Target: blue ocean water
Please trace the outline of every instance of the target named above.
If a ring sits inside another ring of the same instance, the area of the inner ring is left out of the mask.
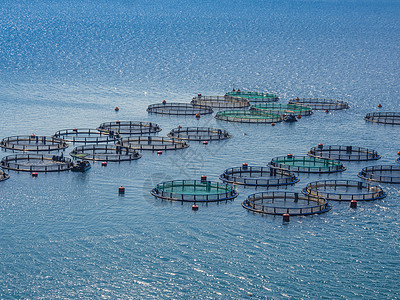
[[[382,185],[389,195],[383,200],[359,204],[357,210],[350,210],[348,203],[332,203],[333,209],[326,214],[292,218],[289,224],[282,224],[282,217],[253,215],[241,207],[241,202],[258,189],[238,187],[239,197],[233,202],[203,205],[194,213],[189,205],[156,200],[148,193],[157,182],[174,179],[197,179],[204,174],[214,181],[227,168],[247,164],[264,166],[274,157],[287,154],[302,155],[319,143],[369,147],[378,151],[383,158],[375,162],[345,163],[347,170],[341,174],[321,175],[299,174],[300,182],[287,189],[299,191],[309,182],[320,179],[357,179],[356,175],[365,165],[396,164],[400,127],[366,123],[363,118],[367,112],[377,111],[380,102],[384,111],[399,111],[400,27],[400,3],[396,1],[285,0],[281,1],[73,1],[0,1],[0,137],[31,134],[48,135],[65,128],[94,128],[103,122],[119,120],[156,121],[163,129],[159,135],[164,135],[177,126],[206,126],[226,129],[233,135],[231,139],[207,144],[192,143],[188,149],[160,155],[145,152],[140,160],[102,166],[96,162],[88,173],[80,174],[70,172],[41,174],[34,180],[29,173],[9,172],[12,178],[0,183],[0,298],[56,299],[61,298],[151,299],[156,298],[256,298],[400,298],[400,241],[399,237],[400,197],[398,185]],[[294,124],[260,125],[227,123],[206,115],[199,118],[150,115],[146,112],[147,105],[165,100],[172,102],[189,102],[196,94],[221,95],[233,88],[274,92],[280,96],[282,104],[293,97],[325,97],[350,101],[350,110],[328,113],[318,112]],[[124,196],[117,195],[120,184],[127,188]],[[2,151],[1,157],[11,153]]]

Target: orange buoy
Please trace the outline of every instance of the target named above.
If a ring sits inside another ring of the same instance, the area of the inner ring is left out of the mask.
[[[290,220],[290,215],[288,213],[284,213],[286,214],[283,214],[283,221],[285,222],[289,222]]]
[[[77,132],[77,128],[73,128],[73,132]]]
[[[271,123],[271,126],[275,126],[275,123]]]
[[[36,135],[35,134],[31,134],[31,137],[35,137]]]
[[[297,119],[301,119],[303,117],[301,115],[297,115]]]
[[[115,122],[118,124],[120,124],[120,121],[118,120]]]
[[[202,174],[201,179],[202,182],[207,181],[207,176],[203,175]]]
[[[157,150],[157,154],[160,155],[163,153],[160,149],[158,152]]]
[[[103,166],[107,166],[107,162],[102,162],[101,165]]]
[[[177,128],[179,128],[179,129],[183,127],[179,125]]]
[[[329,113],[329,110],[327,109],[326,108],[325,113]]]
[[[203,144],[206,145],[208,144],[208,141],[203,141]]]
[[[32,177],[38,177],[38,173],[36,172],[34,172],[30,175],[32,175]]]
[[[166,104],[166,100],[164,100],[163,99],[162,104]]]
[[[124,194],[125,192],[125,188],[122,186],[120,186],[118,190],[119,192],[119,194]]]
[[[237,89],[237,92],[241,92],[241,90],[239,89]]]
[[[203,95],[200,93],[198,93],[198,97],[201,97]]]
[[[400,150],[396,153],[399,155],[400,155]]]
[[[242,165],[243,169],[247,169],[248,165],[247,163],[243,163]]]
[[[198,205],[194,204],[192,206],[192,210],[195,211],[197,211],[199,209]]]
[[[293,158],[293,155],[292,154],[287,154],[287,158],[291,158],[289,159]]]
[[[318,146],[318,148],[323,148],[323,144],[321,143],[319,143]]]
[[[234,87],[232,91],[235,92],[235,88]]]
[[[357,201],[355,200],[351,200],[350,203],[350,207],[353,208],[357,208]]]
[[[115,111],[119,111],[119,107],[115,107]]]
[[[378,108],[382,108],[382,105],[380,104],[378,104]]]
[[[195,117],[198,118],[200,118],[200,113],[196,113]]]

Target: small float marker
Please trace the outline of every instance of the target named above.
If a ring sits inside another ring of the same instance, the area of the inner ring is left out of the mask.
[[[201,181],[203,182],[207,181],[207,176],[203,175],[201,177]]]
[[[38,177],[38,173],[36,172],[34,172],[30,175],[32,175],[32,177]]]
[[[166,104],[166,100],[164,100],[163,99],[162,104]]]
[[[247,163],[243,163],[242,165],[243,169],[247,169],[248,165]]]
[[[288,213],[284,213],[286,214],[283,214],[283,222],[289,222],[290,220],[290,215]]]
[[[297,119],[301,119],[303,117],[301,115],[297,115]]]
[[[125,192],[125,188],[122,186],[120,186],[118,190],[119,194],[124,194]]]
[[[382,104],[378,104],[378,108],[382,108]]]
[[[206,145],[208,144],[208,141],[203,141],[203,144]]]
[[[271,123],[271,126],[275,126],[275,123]]]
[[[400,155],[400,150],[396,153],[399,155]]]
[[[203,95],[200,93],[198,93],[198,97],[201,97]]]
[[[115,107],[114,111],[115,109],[115,111],[119,111],[119,107]]]
[[[192,206],[192,210],[195,211],[197,211],[199,209],[198,205],[194,204]]]
[[[157,154],[160,155],[163,153],[160,149],[158,152],[157,150]]]
[[[200,113],[196,113],[195,117],[198,119],[200,118]]]
[[[293,155],[291,154],[287,154],[287,158],[290,158],[288,159],[293,158]]]
[[[327,109],[326,108],[325,113],[329,113],[329,110]]]
[[[357,201],[355,200],[351,200],[350,203],[350,207],[353,208],[357,208]]]
[[[319,143],[318,146],[318,148],[322,149],[323,148],[323,144],[321,143]]]
[[[103,162],[100,164],[104,167],[107,166],[107,162]]]

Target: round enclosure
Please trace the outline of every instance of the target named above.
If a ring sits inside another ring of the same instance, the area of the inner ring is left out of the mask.
[[[332,159],[346,161],[361,161],[376,160],[382,157],[374,150],[366,148],[350,146],[343,146],[333,145],[325,146],[321,144],[316,147],[312,147],[307,154],[310,156],[319,158]]]
[[[258,110],[280,115],[285,114],[291,114],[303,116],[311,115],[313,113],[311,108],[299,105],[289,104],[267,103],[263,103],[265,104],[260,104],[252,105],[251,109],[256,110]]]
[[[102,132],[96,129],[78,129],[75,128],[62,130],[56,132],[53,137],[60,139],[66,142],[79,143],[108,143],[117,141],[119,138],[118,134],[111,134]]]
[[[71,159],[63,157],[63,156],[31,154],[18,154],[4,157],[1,161],[1,165],[4,169],[8,169],[17,171],[36,172],[55,172],[70,170],[73,164]]]
[[[146,134],[152,134],[161,131],[161,129],[158,124],[150,122],[128,121],[116,121],[114,122],[106,122],[99,125],[98,130],[102,132],[112,136],[117,134],[117,133],[121,136],[141,135]]]
[[[183,103],[162,103],[158,104],[153,104],[148,106],[147,111],[150,113],[164,114],[173,115],[193,115],[200,114],[200,115],[213,113],[213,109],[209,106]]]
[[[235,97],[224,95],[226,96],[198,96],[193,98],[191,102],[192,104],[209,106],[215,108],[223,109],[230,108],[245,108],[249,106],[249,101],[246,99]]]
[[[162,151],[170,150],[174,150],[183,149],[189,147],[189,144],[179,139],[173,139],[164,137],[142,136],[137,137],[133,137],[127,138],[122,139],[119,145],[123,147],[128,147],[132,149],[143,151],[149,150],[150,151],[155,151],[164,150]]]
[[[322,198],[314,197],[293,192],[279,191],[273,191],[269,192],[262,192],[249,195],[247,200],[243,201],[242,206],[251,211],[264,214],[279,215],[287,214],[292,215],[308,215],[322,213],[329,211],[331,208],[326,199]]]
[[[178,180],[174,181],[170,181],[159,183],[151,192],[152,195],[159,198],[175,201],[190,202],[215,202],[232,200],[238,196],[237,192],[231,185],[217,183],[217,182],[197,180]]]
[[[330,99],[316,98],[295,98],[297,99],[289,100],[289,104],[293,104],[306,106],[311,108],[315,110],[338,110],[345,109],[349,108],[348,102],[341,100]]]
[[[260,92],[242,91],[238,90],[236,91],[234,90],[225,94],[229,96],[239,97],[247,99],[252,102],[275,102],[279,100],[279,98],[276,94]]]
[[[76,158],[89,160],[96,161],[109,161],[114,162],[125,161],[129,161],[138,159],[142,157],[140,154],[133,149],[126,147],[115,145],[85,145],[83,146],[79,146],[74,148],[70,155]]]
[[[400,184],[400,166],[386,165],[379,165],[375,166],[372,166],[363,168],[358,174],[359,177],[366,180],[374,181],[383,183],[387,183]]]
[[[225,130],[213,128],[203,127],[179,127],[172,130],[168,135],[171,138],[177,138],[185,140],[196,141],[210,141],[221,140],[226,139],[232,136]]]
[[[9,174],[5,172],[2,170],[0,170],[0,181],[2,181],[6,180],[10,178]]]
[[[295,172],[304,173],[328,173],[341,172],[347,170],[340,162],[335,160],[327,159],[305,156],[296,156],[288,155],[274,158],[271,161],[268,165],[273,168],[288,170]]]
[[[279,115],[260,111],[252,110],[228,110],[222,111],[217,113],[215,118],[220,120],[233,122],[250,123],[274,123],[282,121],[282,117],[283,116]]]
[[[323,181],[318,181],[309,183],[303,190],[303,194],[324,198],[328,200],[341,201],[349,201],[353,200],[360,201],[370,201],[385,198],[386,194],[380,186],[376,186],[365,183],[360,181],[342,180],[325,180]]]
[[[393,125],[400,125],[400,113],[398,112],[377,112],[373,113],[367,113],[364,119],[367,121],[377,123]]]
[[[227,169],[221,174],[219,178],[223,181],[234,184],[237,184],[249,186],[266,186],[264,187],[274,186],[289,185],[294,184],[300,180],[295,176],[293,172],[286,170],[281,170],[268,167],[254,166],[243,166],[241,167],[235,167]]]
[[[4,138],[1,142],[0,147],[7,149],[19,151],[36,151],[34,152],[45,151],[47,152],[52,151],[56,151],[67,148],[69,145],[62,140],[54,137],[31,135],[29,136],[13,136]]]

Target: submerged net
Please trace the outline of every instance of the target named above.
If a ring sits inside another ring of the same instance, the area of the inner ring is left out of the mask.
[[[275,102],[279,100],[279,98],[276,94],[260,92],[243,91],[237,90],[238,91],[234,91],[226,93],[226,95],[230,96],[239,97],[247,99],[252,102]]]
[[[172,130],[168,135],[171,138],[176,138],[193,141],[211,141],[227,139],[232,136],[225,130],[213,128],[203,127],[179,127]]]
[[[76,158],[97,161],[109,161],[113,162],[126,161],[136,160],[142,157],[140,154],[133,149],[126,147],[115,145],[85,145],[83,146],[79,146],[74,148],[70,155]]]
[[[366,180],[374,181],[383,183],[387,183],[400,184],[400,166],[386,165],[379,165],[375,166],[372,166],[363,168],[358,174],[359,177]]]
[[[386,124],[393,125],[400,125],[400,112],[377,112],[375,113],[367,113],[364,119],[370,122]]]
[[[274,158],[271,161],[268,165],[273,168],[288,170],[295,172],[308,173],[328,173],[341,172],[347,170],[339,161],[328,159],[320,158],[305,156],[296,156],[288,155]]]
[[[173,115],[184,115],[209,114],[213,113],[213,109],[209,106],[183,103],[161,103],[159,104],[153,104],[148,106],[147,111],[150,113],[164,114]]]
[[[282,116],[277,114],[253,110],[228,110],[222,111],[217,113],[215,117],[220,120],[233,122],[250,123],[274,123],[282,121]]]
[[[346,161],[361,161],[376,160],[382,157],[374,150],[366,148],[361,147],[347,146],[337,146],[339,145],[325,146],[321,144],[316,147],[312,147],[307,154],[310,156],[320,158],[339,160]]]
[[[289,104],[267,103],[263,103],[265,104],[260,104],[252,105],[251,109],[256,110],[264,111],[279,115],[286,114],[291,114],[303,116],[311,115],[313,113],[311,108],[299,105]]]
[[[269,192],[262,192],[249,195],[247,199],[242,204],[243,207],[251,211],[264,214],[281,215],[285,214],[294,215],[308,215],[322,213],[329,211],[331,207],[330,207],[325,198],[314,197],[293,192],[279,191],[273,191]]]
[[[159,198],[175,201],[190,202],[213,202],[233,200],[238,194],[236,190],[230,185],[204,180],[178,180],[174,181],[170,181],[159,183],[151,192],[152,195]]]
[[[119,145],[123,147],[128,147],[132,149],[143,151],[147,150],[151,151],[155,151],[164,150],[162,151],[170,150],[174,150],[183,149],[189,147],[189,144],[179,139],[173,139],[164,137],[142,136],[134,137],[122,139]]]
[[[1,165],[4,169],[8,169],[17,171],[38,172],[50,172],[65,171],[71,169],[73,164],[71,159],[63,157],[63,156],[31,154],[18,154],[4,157],[1,161]]]
[[[309,107],[315,110],[338,110],[345,109],[349,108],[348,102],[341,100],[330,99],[316,98],[295,98],[297,99],[289,100],[289,104],[301,105]]]
[[[380,186],[371,185],[360,181],[342,180],[325,180],[323,181],[318,181],[307,184],[306,188],[303,189],[303,193],[309,195],[318,197],[322,197],[328,200],[341,201],[349,201],[353,200],[360,201],[370,201],[385,198],[386,194]]]
[[[106,122],[99,125],[98,130],[102,132],[111,136],[117,135],[122,136],[140,135],[147,134],[152,134],[161,131],[161,129],[158,124],[150,122],[128,121],[117,121],[113,122]]]
[[[223,174],[220,175],[220,180],[230,183],[251,186],[274,186],[289,185],[294,184],[300,180],[295,176],[293,172],[285,170],[274,169],[269,167],[249,166],[243,165],[245,166],[230,168],[225,170]]]
[[[209,106],[215,108],[223,109],[230,108],[245,108],[249,106],[249,101],[246,99],[241,98],[237,97],[227,96],[203,96],[199,95],[201,96],[194,97],[191,102],[192,104],[199,105],[204,105]]]
[[[57,131],[54,135],[55,138],[60,139],[66,142],[79,143],[106,143],[115,142],[119,140],[119,134],[110,134],[102,132],[96,129],[83,129],[79,128],[79,129],[74,128],[72,129],[68,129]]]
[[[67,148],[69,145],[59,138],[44,136],[31,135],[29,136],[13,136],[4,138],[0,143],[0,147],[7,149],[19,151],[32,151],[37,152],[44,151],[48,152],[52,151],[56,151]]]

